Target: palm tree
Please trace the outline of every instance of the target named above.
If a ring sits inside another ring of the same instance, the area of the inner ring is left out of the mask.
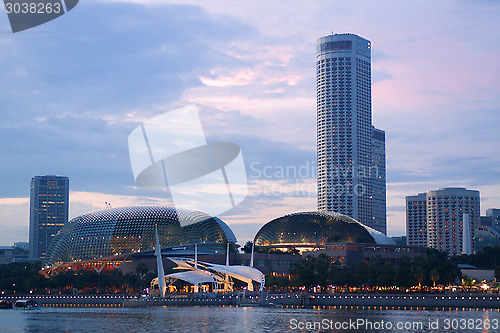
[[[437,269],[432,269],[430,272],[430,278],[433,282],[435,288],[436,284],[436,283],[439,279],[440,278],[439,273]]]

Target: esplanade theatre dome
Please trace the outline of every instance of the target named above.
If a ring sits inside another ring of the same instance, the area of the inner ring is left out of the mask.
[[[350,243],[366,243],[390,245],[395,245],[394,241],[382,233],[362,224],[350,217],[338,213],[325,211],[312,211],[308,212],[302,212],[285,215],[269,222],[260,229],[255,237],[255,246],[262,246],[292,245],[299,246],[315,245],[339,242]]]
[[[210,216],[202,211],[179,209],[163,206],[132,206],[128,207],[112,208],[88,213],[75,218],[68,222],[55,237],[43,262],[43,270],[50,270],[62,265],[68,265],[86,262],[90,263],[118,258],[125,258],[132,254],[152,254],[156,246],[155,225],[157,225],[160,245],[162,250],[181,246],[197,244],[216,253],[218,249],[225,252],[226,242],[236,243],[236,239],[230,228],[219,218]]]

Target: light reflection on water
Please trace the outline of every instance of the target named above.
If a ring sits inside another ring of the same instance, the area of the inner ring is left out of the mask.
[[[166,332],[296,332],[311,331],[352,332],[352,329],[336,329],[333,323],[338,323],[362,320],[373,324],[390,322],[395,326],[397,322],[405,323],[422,322],[422,328],[398,330],[394,327],[393,332],[499,332],[500,328],[485,329],[486,318],[491,324],[500,319],[500,313],[496,310],[437,311],[422,310],[418,311],[397,310],[319,309],[255,308],[221,307],[156,307],[154,308],[41,308],[34,310],[0,310],[0,332]],[[324,324],[323,329],[298,329],[299,325],[314,325],[314,322]],[[383,329],[367,329],[360,325],[358,332],[385,332],[391,330]],[[456,329],[444,329],[446,324],[465,325],[465,328],[455,326]],[[438,327],[428,327],[431,322]]]

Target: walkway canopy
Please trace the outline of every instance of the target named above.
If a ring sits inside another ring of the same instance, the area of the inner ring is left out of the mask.
[[[253,282],[259,283],[259,291],[261,291],[265,284],[265,277],[258,269],[246,266],[232,266],[208,263],[206,262],[195,262],[195,260],[188,258],[168,258],[178,266],[174,269],[182,269],[188,271],[170,274],[164,277],[180,279],[198,286],[200,284],[195,281],[206,279],[203,282],[215,283],[217,281],[224,281],[226,276],[230,276],[230,277],[241,281],[247,283],[249,290],[253,290]],[[210,276],[213,280],[209,280]]]

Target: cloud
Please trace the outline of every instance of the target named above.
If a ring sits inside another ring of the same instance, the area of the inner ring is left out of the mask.
[[[213,87],[217,87],[221,88],[233,86],[245,86],[252,82],[255,77],[255,73],[248,69],[243,69],[235,73],[231,73],[227,76],[224,76],[217,73],[220,69],[213,69],[210,73],[214,78],[200,76],[200,80],[204,85]]]
[[[107,193],[93,192],[71,191],[70,194],[70,219],[84,214],[88,212],[107,208],[106,202],[111,204],[111,207],[119,207],[139,205],[172,205],[167,199],[161,196],[151,197],[139,195],[138,196],[124,195],[119,195]]]
[[[0,201],[0,227],[2,231],[0,234],[0,245],[12,246],[14,242],[23,241],[28,241],[29,229],[29,198],[2,198]]]
[[[4,79],[0,83],[0,98],[3,102],[0,138],[3,144],[0,148],[1,156],[16,156],[4,159],[1,179],[4,185],[2,196],[24,195],[28,187],[18,186],[38,174],[54,173],[70,176],[72,185],[86,191],[112,189],[117,193],[124,191],[126,186],[132,184],[128,158],[127,135],[141,122],[175,107],[182,92],[187,88],[202,84],[197,77],[209,73],[215,60],[224,55],[218,51],[217,44],[228,42],[245,32],[251,33],[251,29],[230,19],[220,20],[195,7],[164,5],[152,8],[129,4],[117,4],[86,2],[73,11],[70,19],[48,24],[47,28],[54,29],[48,37],[43,38],[38,34],[30,33],[20,34],[10,47],[3,49],[0,60],[18,59],[12,66],[4,66],[0,71]]]
[[[169,202],[168,192],[158,193],[135,188],[127,150],[127,135],[142,122],[170,110],[193,103],[198,106],[204,130],[209,141],[231,141],[240,145],[249,172],[250,162],[261,163],[260,167],[299,166],[315,160],[316,138],[315,41],[332,31],[356,33],[372,41],[373,118],[375,126],[385,129],[387,138],[389,233],[404,231],[404,196],[436,188],[459,185],[484,191],[486,205],[495,205],[500,158],[498,125],[500,46],[496,41],[498,2],[475,3],[450,1],[414,3],[386,2],[382,5],[373,1],[337,2],[313,1],[308,2],[270,1],[237,2],[209,0],[91,0],[83,2],[69,15],[22,34],[0,34],[0,61],[7,65],[0,68],[0,95],[2,114],[0,133],[2,164],[0,198],[20,198],[29,195],[29,180],[35,175],[52,173],[69,176],[74,201],[72,212],[79,213],[98,208],[105,200],[126,205],[138,202]],[[249,197],[239,209],[227,216],[230,222],[248,231],[272,218],[301,209],[315,209],[313,180],[275,177],[271,179],[252,179],[254,189],[311,186],[311,197],[292,194]],[[21,207],[15,202],[6,201],[0,218],[12,219],[10,207]],[[25,227],[26,217],[18,216],[13,224]],[[7,20],[1,20],[0,29],[8,31]],[[12,241],[20,231],[12,230]]]
[[[234,232],[237,238],[239,244],[243,245],[247,241],[253,239],[259,229],[268,222],[276,218],[293,212],[308,211],[316,210],[316,197],[297,197],[275,194],[277,195],[269,194],[271,195],[248,196],[242,204],[231,211],[228,212],[221,217],[231,228]]]

